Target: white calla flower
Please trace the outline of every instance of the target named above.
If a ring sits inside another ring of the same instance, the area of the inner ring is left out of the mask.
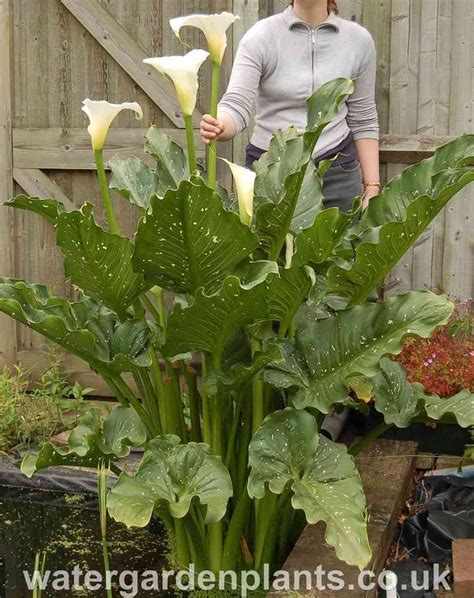
[[[227,45],[227,40],[226,31],[231,24],[240,17],[228,12],[223,12],[219,14],[203,15],[197,14],[170,19],[170,25],[176,35],[180,40],[180,29],[185,26],[192,26],[196,27],[202,31],[207,39],[209,51],[213,62],[220,65]]]
[[[181,111],[185,115],[189,116],[193,113],[196,103],[198,87],[198,72],[200,67],[210,54],[206,51],[201,49],[195,49],[182,56],[172,56],[149,58],[142,61],[151,65],[160,72],[168,76],[173,82],[175,86]]]
[[[232,173],[236,186],[240,217],[243,224],[250,225],[252,219],[253,213],[254,187],[256,175],[254,171],[231,162],[223,158],[220,158],[227,163]]]
[[[143,119],[143,113],[140,105],[136,102],[126,102],[119,104],[110,103],[104,100],[95,101],[88,98],[83,101],[82,111],[84,111],[89,118],[90,123],[87,130],[91,137],[93,149],[98,150],[103,149],[109,129],[113,120],[122,110],[127,109],[134,111],[138,120]]]

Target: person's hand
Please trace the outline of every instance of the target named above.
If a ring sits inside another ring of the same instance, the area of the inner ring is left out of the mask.
[[[225,128],[222,120],[214,118],[210,114],[206,114],[201,118],[200,129],[200,134],[202,139],[204,143],[209,144],[211,140],[218,139],[223,133]]]

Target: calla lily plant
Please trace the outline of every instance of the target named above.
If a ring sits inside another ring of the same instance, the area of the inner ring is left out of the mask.
[[[101,153],[109,125],[120,106],[142,113],[134,103],[116,106],[84,101],[110,230],[100,227],[91,202],[69,212],[59,200],[18,195],[5,204],[39,214],[54,226],[67,277],[78,291],[75,299],[60,298],[44,285],[0,277],[0,310],[85,361],[104,380],[119,403],[108,415],[90,408],[72,432],[66,448],[47,443],[23,459],[22,470],[28,476],[51,465],[96,466],[101,462],[117,476],[106,498],[109,515],[128,526],[143,527],[158,517],[172,536],[179,567],[213,571],[278,570],[306,522],[325,525],[325,539],[342,561],[364,569],[372,557],[367,531],[367,504],[354,456],[391,426],[406,427],[413,421],[452,421],[463,427],[474,426],[474,396],[466,389],[448,401],[426,393],[421,385],[410,384],[402,367],[389,357],[401,352],[405,336],[427,337],[450,318],[453,306],[448,297],[423,290],[374,301],[374,291],[456,192],[474,180],[474,135],[463,135],[437,150],[434,156],[401,172],[361,213],[358,197],[350,213],[323,207],[323,179],[328,163],[316,166],[311,155],[322,132],[337,115],[344,99],[353,92],[353,81],[341,78],[326,83],[307,99],[308,120],[305,131],[277,131],[253,171],[227,161],[235,179],[238,202],[230,203],[227,192],[199,170],[178,144],[153,125],[146,135],[145,150],[156,160],[153,169],[136,157],[110,159],[111,186],[137,209],[138,223],[134,238],[120,235],[105,178]],[[349,447],[320,435],[321,422],[334,408],[367,411],[369,401],[381,421],[367,437]],[[208,53],[199,49],[179,58],[153,59],[146,61],[173,79],[183,114],[190,119],[196,100],[197,71]],[[133,447],[144,447],[143,460],[134,474],[123,470],[122,459]],[[223,56],[214,38],[208,42],[214,60]],[[173,24],[176,31],[186,24],[214,22],[194,19]],[[222,33],[232,18],[221,17]],[[188,156],[194,148],[188,136]],[[174,301],[164,302],[164,291]]]
[[[207,43],[212,62],[211,97],[210,113],[215,119],[217,116],[217,111],[221,65],[227,44],[227,30],[239,17],[229,12],[223,12],[219,14],[204,15],[196,14],[175,18],[170,20],[170,26],[180,40],[180,32],[183,27],[190,26],[198,28],[204,33]],[[216,172],[217,144],[216,140],[212,140],[208,146],[207,162],[208,168],[208,183],[212,188],[216,188]]]

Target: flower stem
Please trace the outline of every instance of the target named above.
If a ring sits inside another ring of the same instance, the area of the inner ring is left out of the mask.
[[[217,140],[213,139],[209,144],[208,149],[207,161],[208,181],[208,186],[215,190],[216,186],[216,173],[217,151]],[[217,118],[217,108],[219,92],[219,85],[221,65],[214,62],[212,64],[211,102],[210,113],[212,117]]]
[[[189,168],[190,174],[195,171],[197,167],[196,158],[194,136],[192,119],[192,115],[183,115],[184,120],[185,124],[187,145],[188,158]]]
[[[98,150],[94,150],[94,153],[98,176],[101,194],[110,232],[114,234],[120,234],[119,227],[115,215],[106,177],[103,159],[103,149]]]

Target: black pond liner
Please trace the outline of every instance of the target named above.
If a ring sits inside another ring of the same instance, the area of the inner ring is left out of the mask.
[[[32,593],[26,586],[23,571],[32,572],[36,553],[46,551],[46,569],[52,571],[72,571],[76,564],[83,571],[92,570],[103,571],[102,551],[97,493],[97,478],[96,473],[63,467],[53,467],[38,473],[29,479],[15,467],[17,463],[5,458],[0,460],[0,598],[31,598]],[[169,550],[166,533],[157,520],[145,529],[128,529],[108,518],[108,535],[111,569],[121,571],[132,570],[141,573],[147,570],[161,571],[169,568],[166,559]],[[79,590],[55,591],[47,588],[42,594],[42,598],[86,598],[105,594],[104,590],[93,591]],[[145,591],[140,593],[145,597],[172,596],[168,592]]]
[[[452,567],[452,541],[459,539],[474,539],[474,466],[465,467],[461,473],[451,469],[434,472],[421,478],[415,487],[414,502],[422,506],[419,513],[408,518],[400,529],[400,545],[411,554],[410,560],[393,563],[387,568],[397,574],[399,581],[397,592],[401,598],[436,598],[432,587],[433,579],[433,566],[437,565],[440,573]],[[422,584],[425,575],[430,581],[430,587],[425,589],[413,589],[412,579],[418,580],[418,584]]]

